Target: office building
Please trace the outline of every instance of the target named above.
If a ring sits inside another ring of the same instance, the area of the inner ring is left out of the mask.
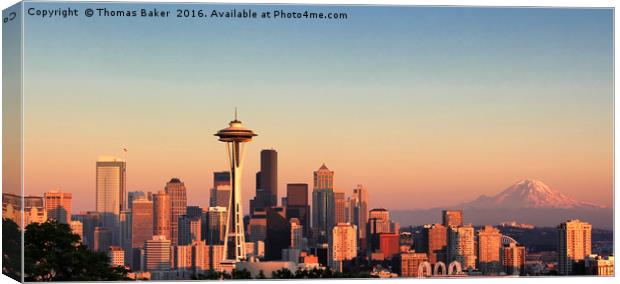
[[[100,157],[96,163],[96,211],[100,213],[102,218],[101,221],[103,227],[110,228],[112,235],[112,244],[118,245],[120,241],[120,233],[119,224],[120,212],[126,210],[125,198],[126,194],[126,165],[124,160],[114,157]]]
[[[348,218],[351,223],[355,225],[358,229],[358,235],[360,250],[365,250],[366,238],[367,240],[366,234],[367,235],[366,231],[368,220],[368,194],[366,188],[362,185],[358,185],[353,189],[353,193],[348,200]]]
[[[303,234],[303,227],[300,222],[297,218],[291,218],[293,219],[289,219],[290,233],[291,234],[290,241],[290,248],[297,249],[304,249]]]
[[[171,268],[171,241],[164,236],[153,236],[151,239],[146,241],[144,245],[145,253],[145,269],[150,272],[157,271],[169,271]]]
[[[182,182],[177,178],[173,178],[165,185],[165,193],[169,196],[170,202],[170,231],[169,235],[173,245],[177,245],[178,243],[177,236],[178,238],[178,220],[179,216],[186,214],[187,201],[186,192],[186,188],[183,182]]]
[[[109,249],[112,244],[112,230],[106,227],[95,227],[94,234],[94,250],[97,251],[101,252],[105,252],[107,253]]]
[[[316,243],[324,243],[327,239],[335,220],[334,199],[334,172],[330,170],[323,164],[313,175],[313,190],[312,223],[313,237]]]
[[[173,239],[171,235],[173,230],[171,228],[172,224],[171,217],[172,219],[171,207],[172,203],[170,199],[170,195],[163,191],[159,191],[158,193],[152,195],[153,199],[153,235],[158,235],[166,237],[166,239],[171,240]]]
[[[205,227],[202,233],[202,237],[206,242],[207,244],[214,245],[223,245],[226,232],[227,211],[225,207],[209,207],[203,216],[204,219],[202,223]]]
[[[286,215],[289,220],[295,218],[299,220],[300,224],[303,228],[303,236],[308,238],[310,231],[310,208],[308,198],[308,185],[304,183],[294,183],[292,184],[287,184],[287,191],[286,204],[284,205],[286,209]]]
[[[334,222],[335,224],[342,223],[346,223],[348,222],[345,217],[346,201],[344,192],[334,192],[334,211],[335,213],[334,218]]]
[[[260,156],[260,171],[257,175],[257,179],[256,196],[252,204],[252,210],[277,206],[277,164],[278,158],[277,151],[273,149],[266,149],[261,151]]]
[[[145,198],[140,199],[134,199],[132,203],[131,234],[132,241],[131,242],[131,247],[135,249],[143,248],[145,241],[152,239],[153,233],[153,218],[153,202]]]
[[[391,259],[395,256],[400,252],[400,246],[399,241],[400,235],[397,233],[379,233],[379,244],[378,251],[383,254],[384,259]]]
[[[228,208],[230,200],[230,194],[231,190],[230,185],[230,172],[226,171],[221,172],[214,172],[214,176],[213,187],[210,192],[210,198],[209,207],[221,207]]]
[[[558,236],[558,273],[561,275],[566,275],[579,274],[584,261],[592,253],[591,244],[591,235],[592,227],[589,223],[574,219],[564,222],[557,226]]]
[[[48,219],[53,219],[61,223],[68,224],[71,219],[72,201],[72,193],[63,192],[56,190],[44,193],[45,210],[46,210]]]
[[[281,207],[272,207],[266,209],[266,221],[267,225],[266,229],[265,248],[265,260],[282,260],[282,250],[290,247],[291,238],[290,225],[286,218],[284,209]]]
[[[133,200],[142,199],[146,199],[152,201],[152,196],[151,192],[146,193],[143,191],[130,191],[129,193],[128,191],[127,197],[128,209],[131,210],[132,208],[132,206]]]
[[[178,239],[179,245],[188,245],[195,241],[201,241],[201,218],[191,217],[182,214],[179,218]]]

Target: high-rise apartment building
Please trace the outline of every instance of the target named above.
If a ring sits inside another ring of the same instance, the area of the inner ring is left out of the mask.
[[[428,261],[428,257],[426,253],[421,253],[413,251],[409,251],[405,252],[401,252],[394,263],[396,264],[396,272],[402,277],[419,277],[419,268],[421,263]]]
[[[178,218],[186,213],[187,201],[186,192],[186,188],[184,184],[180,179],[176,178],[172,178],[165,186],[165,191],[168,195],[170,200],[170,238],[173,245],[178,245]]]
[[[497,229],[492,226],[488,225],[478,231],[478,267],[483,274],[487,274],[496,275],[500,273],[501,269],[501,261],[500,252],[502,248],[501,240],[502,236],[498,229]]]
[[[60,223],[68,224],[71,219],[72,201],[72,193],[63,192],[56,190],[44,193],[45,210],[47,211],[47,218],[56,220]]]
[[[312,226],[314,239],[319,243],[323,243],[327,240],[328,236],[331,232],[331,229],[334,225],[335,218],[334,201],[334,172],[330,170],[323,164],[318,170],[314,172],[314,180],[312,214]]]
[[[514,242],[510,242],[509,244],[503,246],[502,251],[502,261],[504,272],[508,275],[525,275],[525,247]]]
[[[463,217],[462,210],[443,210],[442,213],[442,218],[443,226],[447,227],[456,226],[462,226],[463,224]]]
[[[561,275],[567,275],[576,274],[580,272],[577,266],[583,266],[583,263],[588,256],[592,253],[591,244],[591,233],[592,227],[589,223],[574,219],[562,223],[557,227],[558,235],[558,273]]]
[[[158,193],[152,195],[153,201],[153,235],[158,235],[166,237],[169,241],[173,239],[171,235],[172,234],[171,229],[172,224],[171,220],[172,216],[171,209],[171,204],[170,195],[163,191],[159,191]]]
[[[433,225],[425,225],[424,230],[425,238],[424,238],[427,242],[426,250],[429,255],[429,261],[432,265],[440,261],[446,264],[447,254],[447,248],[448,244],[447,235],[447,228],[440,224],[435,224]]]
[[[457,227],[453,226],[447,227],[448,239],[447,258],[447,262],[458,261],[461,265],[462,269],[475,269],[476,267],[475,235],[474,228],[470,225]]]
[[[351,260],[357,256],[357,229],[355,225],[344,223],[340,223],[333,227],[329,239],[328,262],[331,268],[342,272],[343,263],[344,261]]]

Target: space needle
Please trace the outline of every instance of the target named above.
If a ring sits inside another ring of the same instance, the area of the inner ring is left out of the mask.
[[[235,119],[229,123],[228,127],[219,131],[214,135],[219,137],[219,141],[225,142],[227,147],[227,151],[230,168],[230,173],[231,191],[227,217],[227,221],[225,233],[224,246],[223,263],[234,263],[246,259],[244,230],[242,205],[241,200],[241,181],[243,166],[244,144],[251,141],[254,136],[258,136],[253,131],[244,127],[241,121],[237,120],[237,111],[235,107]],[[230,247],[234,247],[234,250],[228,248]]]

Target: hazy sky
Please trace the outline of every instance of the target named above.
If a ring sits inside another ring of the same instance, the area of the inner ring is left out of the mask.
[[[573,198],[612,206],[612,119],[613,113],[612,10],[469,8],[280,6],[289,10],[348,12],[348,20],[253,20],[106,18],[43,19],[27,16],[25,27],[25,193],[38,195],[57,187],[74,194],[74,211],[95,209],[95,162],[99,155],[122,155],[121,147],[127,147],[128,190],[158,191],[174,176],[187,183],[189,204],[206,206],[213,172],[227,169],[225,146],[212,135],[232,120],[234,106],[239,107],[239,119],[260,135],[247,147],[243,189],[245,210],[255,188],[254,175],[259,167],[259,150],[274,147],[279,153],[279,198],[285,194],[285,183],[312,182],[312,173],[324,163],[335,172],[335,187],[350,194],[356,183],[367,186],[372,206],[399,209],[445,206],[471,200],[481,194],[495,194],[523,177],[536,178]],[[198,8],[227,10],[232,6],[172,5],[169,10]],[[107,5],[108,9],[130,9],[156,6]],[[47,4],[26,3],[30,7],[51,7]],[[271,11],[272,6],[253,7],[259,11]],[[95,5],[70,4],[81,9]]]

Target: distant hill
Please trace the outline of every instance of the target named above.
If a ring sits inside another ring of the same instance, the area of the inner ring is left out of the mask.
[[[403,226],[436,223],[441,222],[441,209],[463,209],[465,223],[471,223],[475,225],[492,224],[498,224],[505,221],[514,220],[520,223],[526,223],[538,226],[554,226],[568,219],[579,219],[589,222],[596,228],[613,229],[613,209],[590,203],[578,201],[550,188],[540,180],[526,179],[517,182],[494,196],[483,195],[472,201],[442,208],[437,208],[410,210],[395,210],[391,211],[392,218],[397,221]]]

